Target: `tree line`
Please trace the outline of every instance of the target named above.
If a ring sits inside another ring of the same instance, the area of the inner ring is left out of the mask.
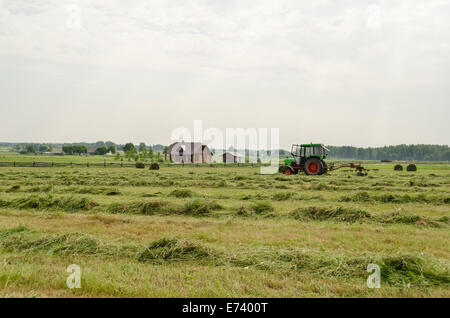
[[[404,144],[400,145],[370,148],[359,148],[351,146],[326,146],[330,151],[328,156],[332,158],[345,159],[374,160],[404,160],[427,161],[450,161],[450,149],[448,145],[426,145],[422,144],[414,145],[409,145]]]
[[[0,146],[5,146],[16,152],[23,154],[40,154],[60,148],[66,155],[79,155],[88,153],[88,147],[96,149],[93,154],[102,155],[109,153],[116,155],[116,160],[122,157],[116,152],[121,149],[124,153],[124,157],[130,160],[157,161],[166,161],[168,156],[167,150],[167,146],[159,144],[155,145],[147,145],[142,142],[137,146],[130,142],[122,145],[111,142],[99,141],[95,143],[50,144],[0,143]],[[448,145],[427,145],[423,144],[411,145],[402,144],[402,145],[378,147],[361,148],[350,146],[326,146],[330,149],[329,158],[346,159],[369,160],[404,160],[427,161],[450,161],[450,150]],[[229,151],[245,152],[245,156],[257,156],[259,159],[259,151],[253,150],[243,150],[241,151],[230,148]],[[280,149],[279,153],[281,157],[290,156],[290,151]]]
[[[13,150],[21,154],[41,154],[45,152],[51,151],[53,149],[52,145],[46,144],[17,144],[13,146]]]
[[[167,161],[168,150],[167,146],[158,147],[152,146],[148,146],[142,142],[136,147],[132,142],[125,144],[122,148],[124,152],[124,156],[129,160],[142,161],[151,161],[162,162]],[[119,159],[121,157],[117,155],[115,159]],[[162,158],[162,154],[164,155],[164,159]]]
[[[103,155],[109,153],[116,154],[117,150],[122,150],[125,152],[129,150],[132,143],[128,143],[124,145],[119,144],[109,141],[98,141],[94,143],[81,142],[77,143],[55,143],[51,144],[47,143],[16,143],[0,142],[0,147],[4,147],[8,148],[12,151],[22,154],[32,154],[37,155],[52,151],[52,150],[61,151],[65,154],[69,155],[92,154]],[[168,147],[158,144],[148,146],[144,143],[140,143],[139,146],[135,146],[135,153],[142,152],[144,148],[148,152],[156,151],[157,152],[162,152]]]

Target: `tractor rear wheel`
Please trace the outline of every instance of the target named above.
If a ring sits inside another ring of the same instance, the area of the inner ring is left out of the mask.
[[[304,170],[307,175],[320,175],[324,169],[323,170],[323,165],[321,161],[317,158],[311,158],[306,161],[304,166]]]

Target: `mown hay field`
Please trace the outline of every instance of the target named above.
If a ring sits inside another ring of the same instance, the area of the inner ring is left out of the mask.
[[[22,168],[0,167],[0,296],[7,297],[450,297],[450,224],[450,165],[418,164],[418,172],[394,171],[394,164],[380,164],[365,177],[357,177],[354,172],[340,171],[317,177],[304,176],[261,175],[258,168],[163,167],[158,171],[130,168]],[[67,268],[71,264],[78,264],[82,269],[81,289],[70,289],[66,286]],[[377,264],[381,270],[381,289],[367,288],[367,264]]]

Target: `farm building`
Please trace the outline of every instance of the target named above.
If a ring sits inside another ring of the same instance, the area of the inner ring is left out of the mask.
[[[211,150],[205,145],[203,145],[199,142],[175,142],[168,147],[168,152],[170,160],[177,163],[211,163],[213,160],[213,154]]]
[[[53,149],[53,150],[42,153],[43,155],[48,156],[63,156],[64,154],[62,150],[63,149]]]
[[[240,154],[236,152],[230,153],[232,152],[225,152],[222,156],[224,164],[225,163],[238,163],[242,162],[242,160],[243,156]]]
[[[90,155],[95,155],[96,153],[96,151],[98,147],[94,146],[88,146],[87,149],[87,154]]]

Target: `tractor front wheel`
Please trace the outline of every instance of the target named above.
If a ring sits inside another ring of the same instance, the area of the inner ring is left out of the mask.
[[[293,170],[290,166],[284,166],[281,172],[285,175],[287,175],[287,176],[295,174],[294,168]]]
[[[306,161],[304,166],[304,170],[307,175],[321,175],[324,168],[322,162],[317,158],[311,158]]]
[[[293,174],[298,174],[299,170],[299,168],[296,162],[292,162],[290,165],[291,168],[293,172]]]

